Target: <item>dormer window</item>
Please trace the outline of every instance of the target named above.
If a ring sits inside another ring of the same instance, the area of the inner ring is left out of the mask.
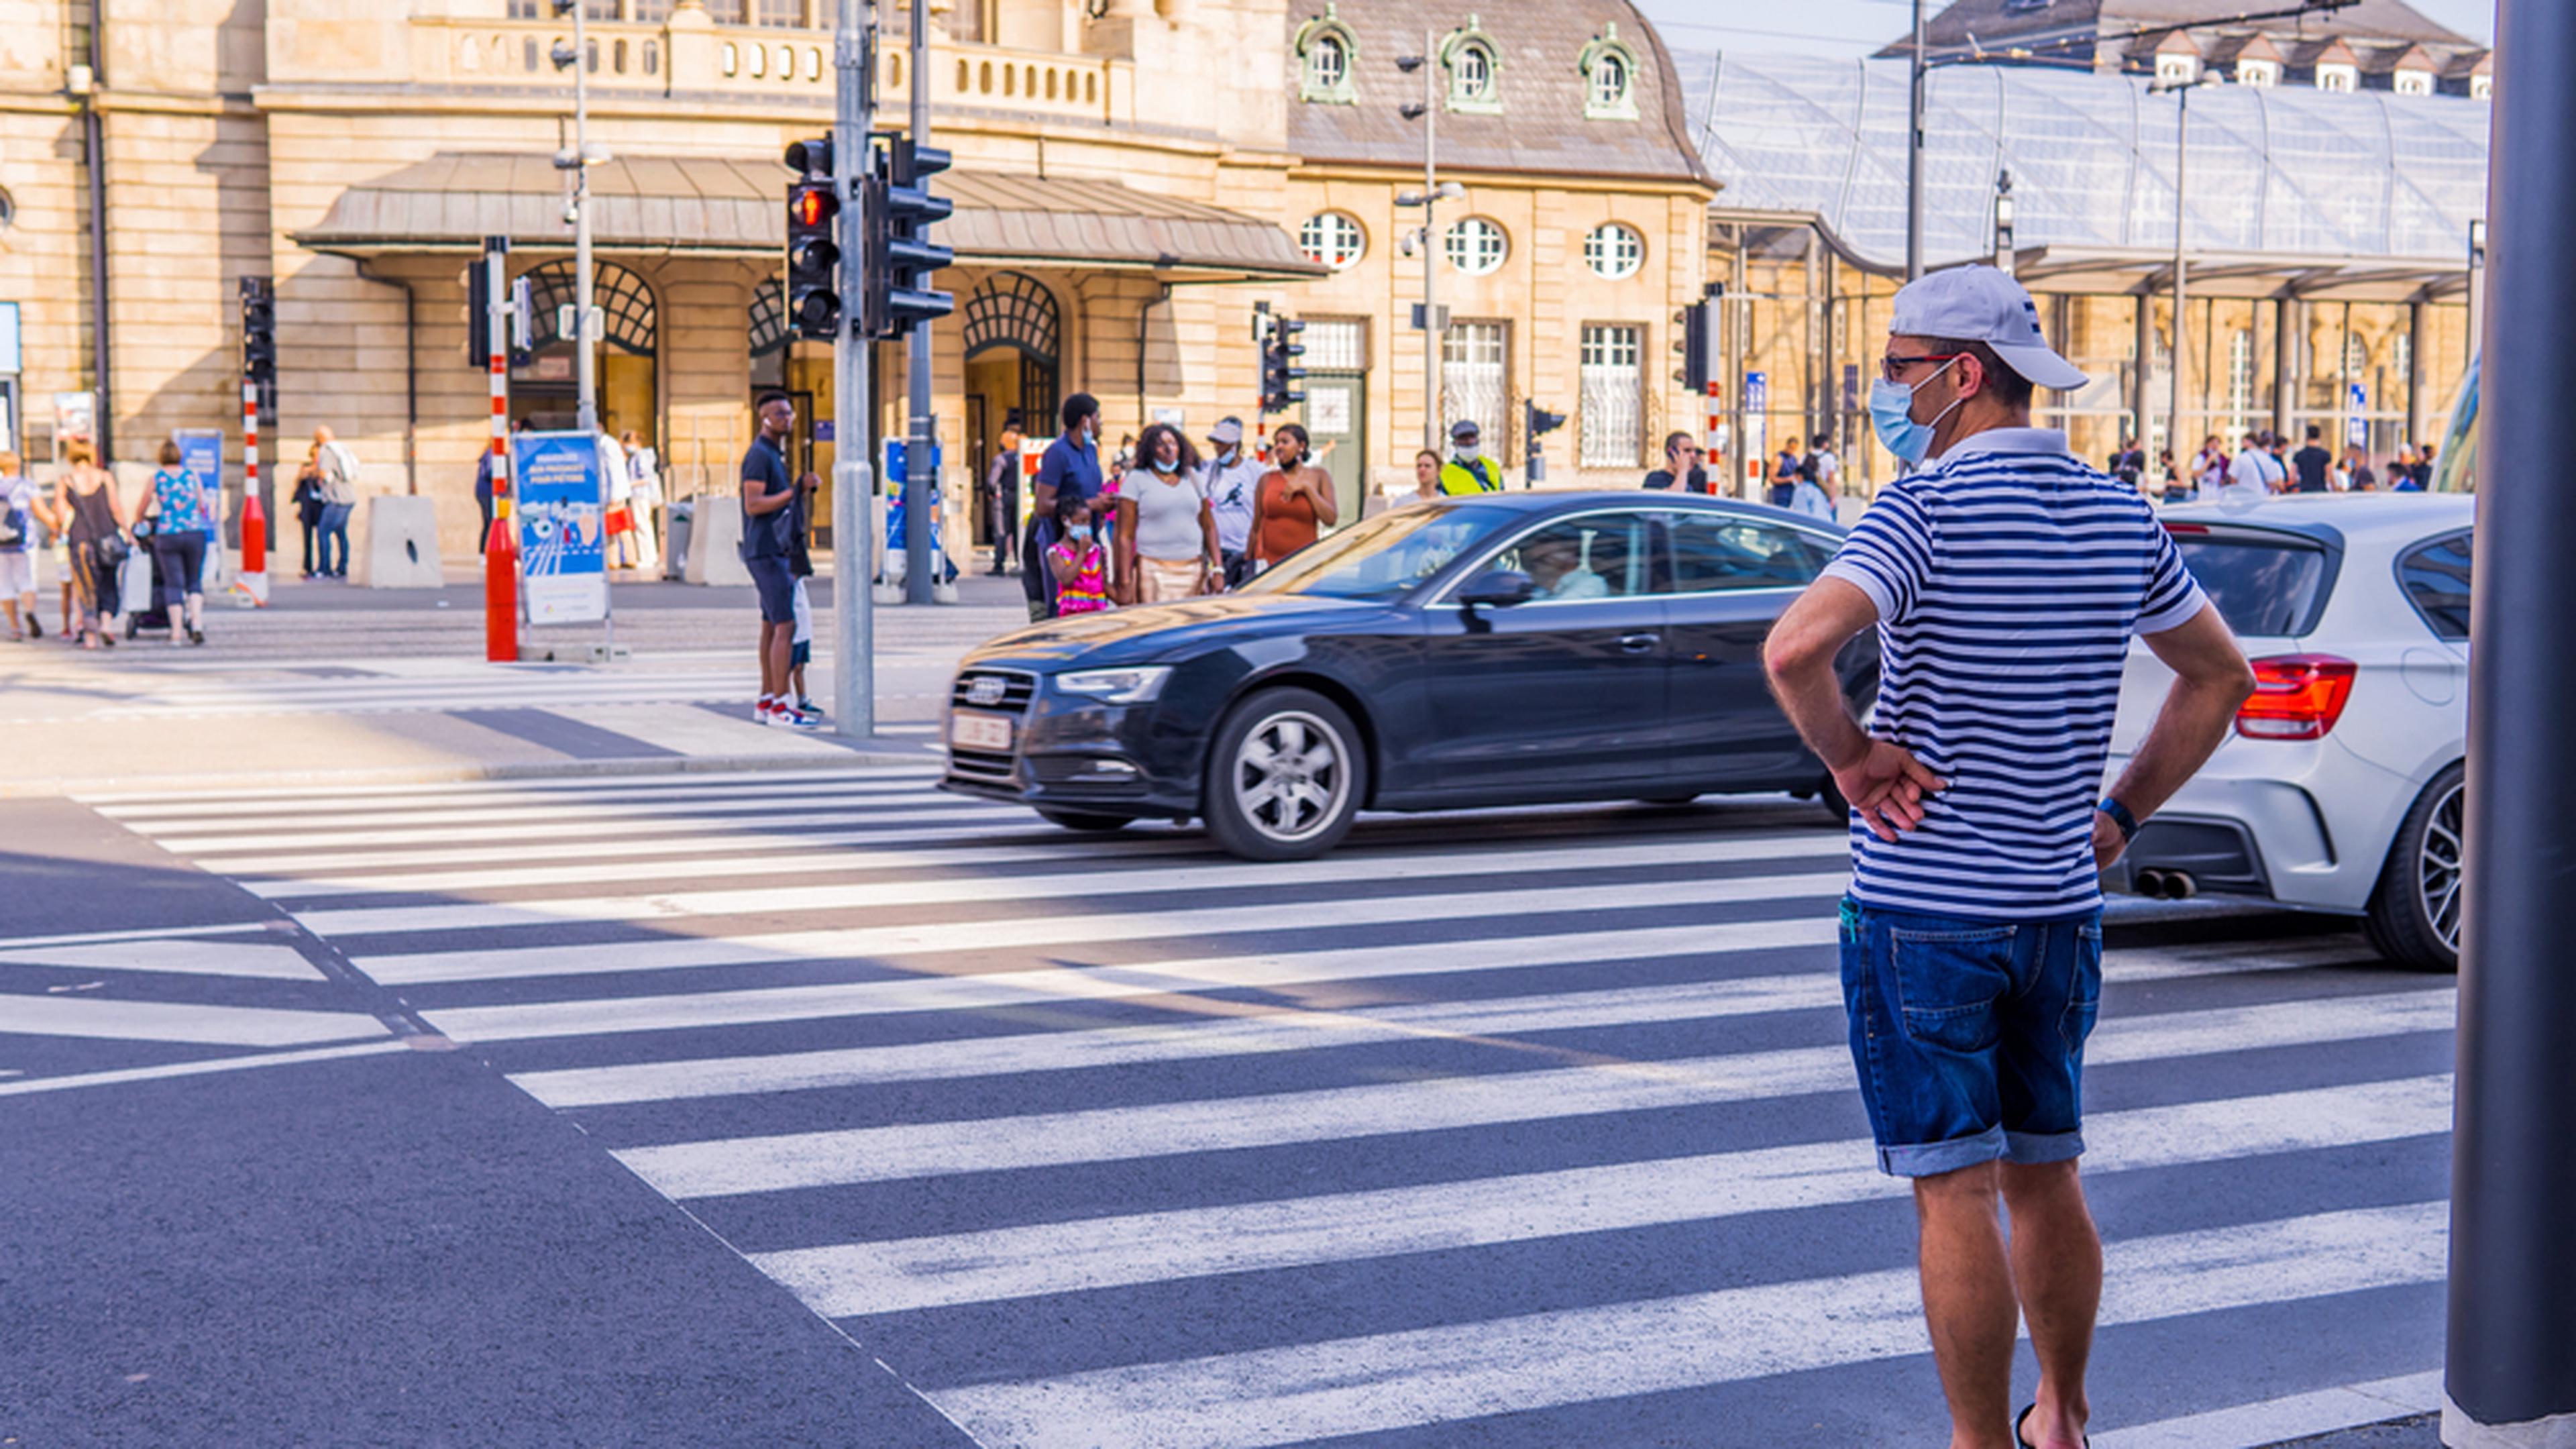
[[[1634,84],[1639,71],[1638,57],[1632,48],[1618,36],[1615,22],[1607,22],[1601,34],[1590,41],[1578,55],[1578,67],[1585,78],[1586,118],[1598,120],[1637,120],[1639,113]]]
[[[2358,89],[2359,73],[2357,65],[2335,64],[2319,64],[2315,71],[2315,86],[2322,91],[2341,93],[2352,93]]]
[[[2397,94],[2415,96],[2428,96],[2435,93],[2435,78],[2432,72],[2421,70],[2405,69],[2393,73],[2393,89]]]
[[[2235,80],[2238,84],[2255,87],[2276,87],[2280,79],[2281,67],[2277,61],[2244,59],[2237,63]]]
[[[1500,50],[1489,35],[1481,29],[1480,18],[1471,14],[1466,25],[1450,33],[1441,48],[1440,58],[1449,75],[1447,108],[1454,113],[1499,114],[1502,108],[1499,85]]]
[[[1350,27],[1338,18],[1336,6],[1328,4],[1323,15],[1308,20],[1296,33],[1295,44],[1299,67],[1299,100],[1330,104],[1356,104],[1354,81],[1357,41]]]
[[[2184,85],[2193,83],[2199,76],[2200,62],[2196,57],[2182,54],[2161,54],[2156,57],[2154,78],[2157,83],[2167,85]]]
[[[2493,80],[2491,75],[2480,75],[2472,74],[2468,84],[2468,95],[2474,100],[2491,101],[2493,97]]]

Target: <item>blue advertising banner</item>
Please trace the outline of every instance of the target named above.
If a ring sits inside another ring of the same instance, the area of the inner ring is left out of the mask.
[[[529,624],[598,622],[607,619],[609,604],[605,554],[606,460],[596,436],[580,432],[527,432],[514,437],[516,500],[514,514],[519,529],[523,600]]]
[[[2366,416],[2369,406],[2369,393],[2366,384],[2355,382],[2348,385],[2348,416],[2346,426],[2346,442],[2353,447],[2366,447],[2369,441],[2369,422]]]

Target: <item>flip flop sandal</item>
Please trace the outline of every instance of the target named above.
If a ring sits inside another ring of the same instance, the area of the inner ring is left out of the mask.
[[[2014,1443],[2022,1449],[2039,1449],[2039,1447],[2022,1436],[2023,1424],[2036,1409],[2035,1401],[2023,1409],[2015,1418],[2013,1428]],[[2081,1439],[2085,1449],[2089,1449],[2089,1435]]]

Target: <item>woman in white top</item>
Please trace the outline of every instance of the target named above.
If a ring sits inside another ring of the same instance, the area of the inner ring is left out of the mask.
[[[1138,466],[1126,475],[1118,495],[1120,571],[1135,604],[1173,601],[1216,591],[1220,553],[1213,513],[1197,481],[1199,458],[1179,429],[1160,423],[1147,427],[1137,445]]]

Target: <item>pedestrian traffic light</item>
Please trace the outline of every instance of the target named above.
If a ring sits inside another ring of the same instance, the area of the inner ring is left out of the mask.
[[[953,202],[928,190],[928,178],[949,168],[952,158],[947,150],[917,145],[906,137],[892,137],[876,155],[876,173],[869,178],[865,218],[866,248],[863,270],[866,279],[865,328],[871,337],[892,341],[954,310],[953,295],[929,286],[932,274],[953,262],[953,250],[930,240],[930,227],[952,214]]]
[[[1264,413],[1280,412],[1305,401],[1305,394],[1295,386],[1306,374],[1306,370],[1295,362],[1307,349],[1294,339],[1307,325],[1301,320],[1281,317],[1272,319],[1263,342],[1262,379],[1260,411]]]
[[[1673,349],[1683,355],[1683,365],[1676,373],[1676,380],[1692,394],[1702,394],[1713,377],[1710,355],[1716,320],[1716,309],[1724,293],[1724,284],[1710,284],[1702,300],[1682,309],[1675,316],[1679,334],[1673,344]]]
[[[1535,452],[1540,436],[1564,426],[1568,416],[1543,410],[1533,401],[1524,400],[1526,433],[1531,449]]]
[[[842,311],[838,290],[841,250],[833,235],[840,208],[833,178],[833,152],[829,137],[792,143],[786,150],[785,162],[801,176],[788,187],[786,311],[791,336],[830,340],[838,337]]]
[[[239,281],[242,327],[242,375],[254,384],[273,384],[276,374],[275,315],[272,285],[268,278],[244,276]]]

